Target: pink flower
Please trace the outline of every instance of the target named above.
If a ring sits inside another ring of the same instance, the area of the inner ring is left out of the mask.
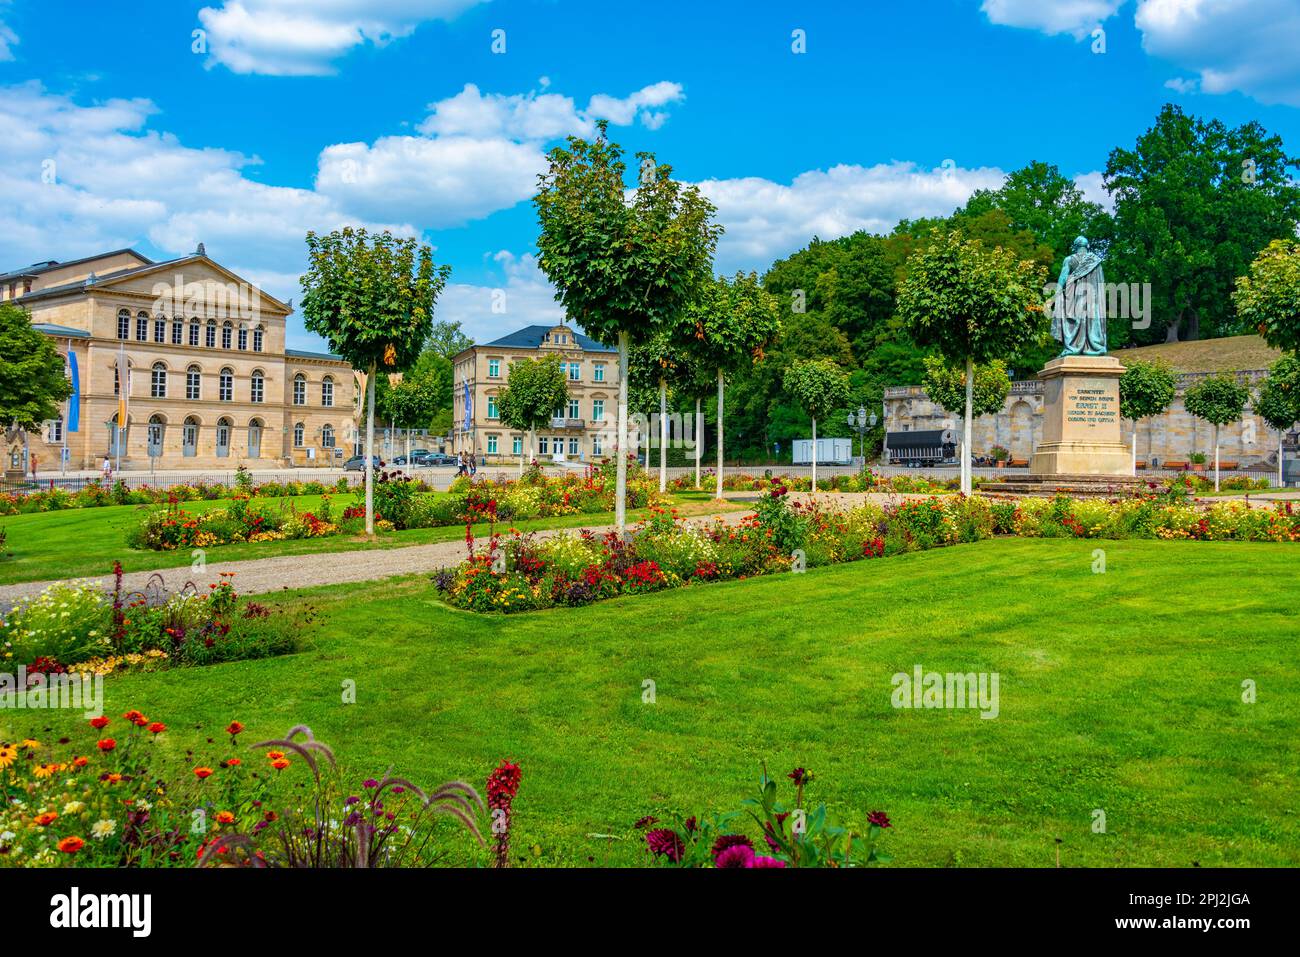
[[[771,857],[754,855],[748,865],[749,868],[784,868],[787,866],[785,862]]]
[[[715,857],[714,865],[718,868],[749,868],[754,866],[752,862],[755,858],[752,848],[744,844],[736,844],[726,848]]]

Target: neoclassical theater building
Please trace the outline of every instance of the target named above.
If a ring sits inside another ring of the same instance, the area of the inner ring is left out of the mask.
[[[1179,373],[1176,399],[1165,414],[1136,423],[1138,459],[1153,464],[1171,461],[1187,462],[1193,453],[1213,454],[1213,426],[1187,413],[1182,399],[1188,387],[1207,375],[1228,372],[1256,393],[1270,366],[1281,356],[1256,335],[1180,342],[1117,351],[1113,353],[1122,363],[1130,359],[1165,360]],[[1044,395],[1041,379],[1015,379],[1003,408],[998,414],[979,417],[973,423],[972,447],[975,456],[989,455],[995,446],[1009,450],[1014,460],[1027,461],[1041,438]],[[1279,438],[1285,439],[1288,447],[1295,445],[1294,433],[1280,436],[1248,407],[1241,421],[1220,430],[1220,458],[1239,462],[1241,466],[1276,466]],[[956,425],[957,418],[933,403],[921,386],[894,386],[884,390],[885,428],[891,432],[932,430]],[[1123,421],[1124,442],[1132,441],[1134,423]]]
[[[193,255],[157,263],[129,248],[68,262],[47,261],[0,275],[0,300],[25,308],[35,328],[51,338],[76,367],[75,417],[67,402],[64,414],[27,440],[40,472],[57,469],[66,448],[67,469],[97,468],[106,456],[125,469],[306,465],[334,464],[351,445],[355,427],[355,379],[351,367],[337,356],[286,348],[286,319],[293,309],[209,258],[201,244]],[[126,393],[126,422],[118,422],[123,389]]]

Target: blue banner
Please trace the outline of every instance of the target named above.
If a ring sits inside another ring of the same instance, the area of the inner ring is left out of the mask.
[[[80,397],[78,364],[75,354],[70,347],[67,356],[68,367],[72,388],[72,392],[68,405],[65,427],[68,432],[79,432],[79,413]]]

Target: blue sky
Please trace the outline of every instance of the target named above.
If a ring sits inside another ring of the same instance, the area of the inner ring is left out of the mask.
[[[537,229],[528,198],[545,149],[603,116],[627,151],[651,150],[715,199],[727,232],[719,251],[719,270],[760,269],[818,235],[827,238],[862,228],[886,231],[901,217],[947,213],[976,189],[1037,158],[1054,162],[1097,199],[1108,150],[1132,143],[1167,100],[1235,124],[1256,118],[1300,153],[1300,0],[909,0],[905,3],[601,3],[582,0],[137,0],[128,16],[121,5],[50,0],[0,0],[0,179],[10,202],[0,214],[0,268],[132,245],[157,258],[188,253],[202,239],[210,255],[282,297],[298,296],[304,231],[354,223],[422,235],[454,273],[439,310],[481,340],[559,314],[532,258]],[[316,347],[294,316],[290,344]],[[493,289],[506,290],[504,315],[490,311]]]

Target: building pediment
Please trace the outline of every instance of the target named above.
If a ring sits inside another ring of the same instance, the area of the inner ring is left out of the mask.
[[[291,307],[266,293],[254,284],[206,257],[198,255],[131,270],[125,274],[106,276],[87,285],[87,291],[125,294],[135,298],[144,297],[157,302],[156,311],[164,315],[226,316],[251,321],[262,315],[286,316],[292,312]]]

